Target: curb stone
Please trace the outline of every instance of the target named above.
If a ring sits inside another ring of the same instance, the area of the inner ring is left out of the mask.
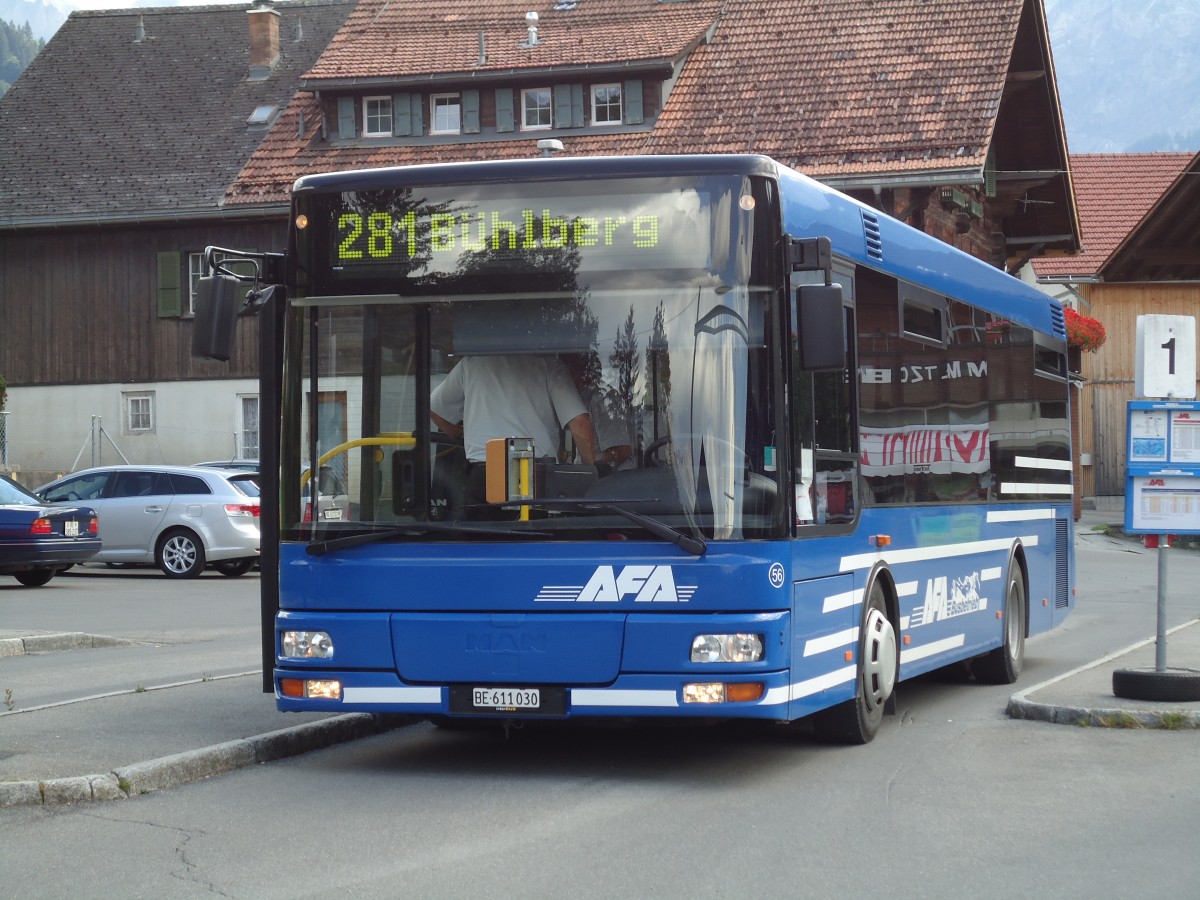
[[[1073,707],[1032,702],[1020,695],[1014,695],[1009,701],[1006,712],[1010,718],[1042,721],[1057,724],[1119,728],[1133,727],[1178,730],[1200,729],[1200,713],[1164,710],[1132,711],[1127,709],[1107,708]],[[1167,716],[1174,717],[1171,727],[1164,723]]]
[[[24,656],[28,654],[135,645],[140,642],[126,639],[77,632],[75,633],[57,633],[0,639],[0,657]]]
[[[0,782],[0,807],[54,805],[125,799],[232,771],[237,768],[274,761],[336,744],[393,730],[417,720],[412,717],[386,714],[352,713],[243,739],[236,740],[115,769],[110,773],[37,781]]]

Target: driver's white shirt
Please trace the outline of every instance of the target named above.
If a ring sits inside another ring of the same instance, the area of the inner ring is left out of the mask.
[[[431,410],[450,423],[463,422],[464,451],[468,460],[481,463],[486,457],[486,444],[489,439],[508,437],[532,438],[537,456],[554,456],[558,453],[562,428],[578,415],[587,411],[565,365],[556,357],[515,355],[511,356],[465,356],[433,391],[431,397]]]

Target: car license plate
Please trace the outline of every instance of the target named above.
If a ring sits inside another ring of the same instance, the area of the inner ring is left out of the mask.
[[[322,515],[325,520],[342,520],[342,509],[339,507],[332,507],[324,510]]]
[[[513,709],[532,710],[540,709],[541,701],[539,688],[518,688],[474,687],[472,691],[472,702],[474,707],[478,709],[499,710],[509,710]]]
[[[66,520],[64,523],[64,534],[68,537],[77,537],[79,534],[79,522],[76,520]]]

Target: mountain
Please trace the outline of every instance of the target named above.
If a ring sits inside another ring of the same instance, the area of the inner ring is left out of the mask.
[[[11,23],[19,29],[27,23],[34,38],[47,42],[67,18],[68,13],[44,0],[0,0],[0,20]]]
[[[44,41],[34,37],[28,24],[18,27],[6,21],[0,20],[0,97],[4,94],[44,45]]]
[[[1096,153],[1200,150],[1200,14],[1200,4],[1193,0],[1044,0],[1069,149],[1073,153]]]

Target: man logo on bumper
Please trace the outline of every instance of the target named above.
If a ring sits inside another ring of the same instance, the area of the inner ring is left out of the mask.
[[[544,586],[534,598],[535,602],[591,602],[616,603],[632,595],[635,603],[657,602],[662,603],[687,602],[697,590],[697,586],[676,585],[671,566],[633,565],[621,568],[619,572],[612,566],[599,566],[584,586]]]

